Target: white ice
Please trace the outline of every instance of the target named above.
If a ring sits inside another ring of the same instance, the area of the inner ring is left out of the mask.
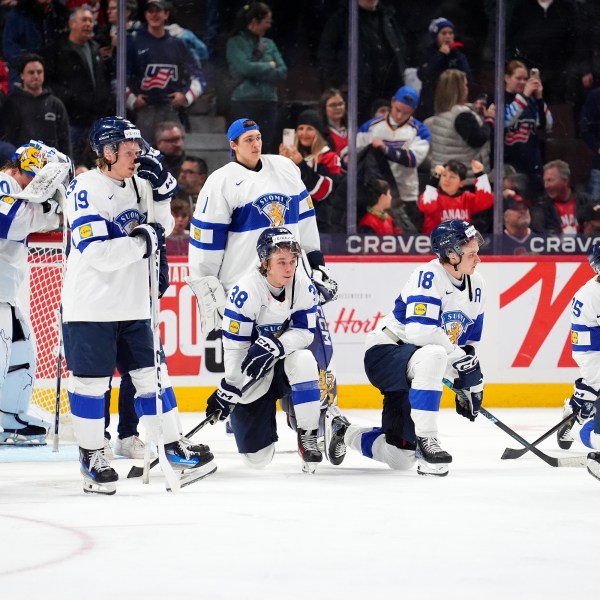
[[[160,469],[153,469],[149,486],[125,477],[134,461],[119,459],[113,463],[121,477],[115,497],[83,494],[74,445],[63,445],[57,455],[48,448],[0,448],[0,598],[10,600],[34,597],[48,599],[131,599],[341,600],[371,598],[392,599],[513,599],[594,598],[598,588],[596,561],[600,539],[600,483],[583,468],[552,468],[530,453],[512,462],[499,460],[504,448],[520,446],[481,415],[474,424],[445,409],[440,417],[440,441],[455,458],[447,478],[425,478],[413,472],[395,472],[350,450],[339,468],[323,463],[313,476],[301,473],[293,433],[279,420],[279,442],[273,463],[263,471],[252,471],[241,462],[222,424],[204,428],[195,439],[211,444],[218,464],[218,473],[175,494],[166,493]],[[561,419],[561,409],[490,409],[499,418],[531,442]],[[584,455],[586,450],[576,442],[569,452],[559,450],[553,437],[540,447],[554,456]],[[379,424],[378,411],[345,411],[351,421],[367,425]],[[183,414],[184,430],[191,429],[204,415]]]

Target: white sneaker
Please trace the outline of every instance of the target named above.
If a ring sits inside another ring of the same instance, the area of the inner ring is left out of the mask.
[[[134,435],[123,439],[117,439],[115,446],[115,453],[119,456],[134,459],[144,459],[145,444],[139,437]],[[157,457],[154,452],[151,452],[151,460]]]
[[[112,446],[111,442],[108,438],[104,438],[104,442],[103,453],[107,461],[111,461],[114,459],[114,455]]]

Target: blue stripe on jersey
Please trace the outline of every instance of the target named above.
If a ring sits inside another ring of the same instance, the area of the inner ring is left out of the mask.
[[[71,224],[71,230],[76,229],[81,226],[93,222],[106,222],[108,225],[108,221],[100,215],[85,215],[74,220]]]
[[[415,295],[407,297],[406,304],[415,303],[423,303],[436,305],[441,307],[441,300],[440,298],[424,295]]]
[[[224,250],[226,245],[228,233],[231,225],[220,223],[213,223],[192,218],[192,225],[189,242],[195,247],[202,250]],[[198,230],[200,231],[199,240],[194,236],[192,232]],[[202,231],[208,232],[203,236]]]
[[[0,238],[7,239],[9,231],[17,211],[18,211],[22,203],[22,200],[15,200],[6,214],[4,212],[0,212]]]
[[[458,345],[461,346],[471,342],[477,342],[481,341],[482,332],[483,326],[483,320],[484,316],[482,312],[476,319],[475,322],[468,327],[461,335],[458,341]]]
[[[369,458],[373,459],[373,453],[372,448],[374,443],[379,436],[383,434],[383,430],[379,427],[375,427],[370,431],[366,432],[361,435],[361,451],[363,455]]]
[[[406,324],[406,304],[400,295],[396,300],[395,305],[393,310],[393,314],[397,321],[403,324]]]
[[[72,414],[78,417],[86,419],[104,419],[105,404],[105,400],[104,396],[96,397],[89,396],[71,392],[68,393]]]
[[[420,390],[411,388],[409,392],[409,399],[412,409],[435,412],[439,411],[442,392],[441,391],[429,390]]]
[[[238,342],[251,342],[252,340],[252,336],[241,336],[229,333],[229,332],[222,330],[222,336],[228,339]]]
[[[439,320],[425,317],[420,317],[412,316],[405,319],[404,324],[411,323],[417,323],[428,326],[439,326]]]
[[[149,394],[135,397],[134,402],[136,412],[139,417],[144,416],[153,416],[157,415],[156,404],[156,394]],[[168,394],[166,398],[163,392],[162,399],[162,411],[164,415],[174,408]]]
[[[232,214],[230,229],[233,232],[243,232],[264,229],[273,225],[273,220],[274,216],[261,211],[254,203],[248,203],[243,206],[235,209]],[[299,203],[300,199],[299,195],[289,196],[290,200],[286,207],[282,207],[280,202],[273,202],[280,212],[277,216],[283,217],[284,221],[283,225],[288,225],[297,224],[299,220]]]
[[[291,388],[292,404],[297,405],[313,402],[320,402],[320,391],[318,381],[310,381],[308,382],[293,384],[292,383]]]
[[[254,322],[254,320],[245,316],[245,315],[236,312],[228,308],[226,308],[224,312],[224,316],[225,316],[238,321],[249,322]]]
[[[310,331],[314,334],[316,327],[316,320],[314,316],[316,312],[316,305],[310,309],[305,311],[297,311],[291,315],[291,326],[297,329],[306,329]],[[311,325],[308,324],[310,319]]]
[[[572,352],[579,352],[600,351],[600,327],[597,326],[591,327],[584,325],[576,324],[572,324],[571,327],[572,332],[571,336],[572,342]]]

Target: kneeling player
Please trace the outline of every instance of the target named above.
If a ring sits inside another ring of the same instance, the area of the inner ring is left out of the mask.
[[[484,311],[484,280],[474,269],[481,262],[478,253],[482,238],[472,225],[465,221],[451,220],[439,224],[431,233],[431,245],[438,258],[416,269],[396,300],[394,309],[382,321],[378,329],[368,334],[364,361],[366,373],[371,383],[381,391],[384,397],[381,428],[362,428],[351,425],[342,415],[331,418],[329,433],[329,455],[337,455],[343,451],[346,444],[368,457],[385,463],[394,469],[410,469],[417,459],[419,475],[446,476],[452,456],[442,449],[438,441],[438,415],[444,379],[452,380],[454,388],[466,392],[456,396],[456,411],[473,422],[477,415],[483,398],[483,379],[474,347],[481,339]]]
[[[72,248],[68,258],[63,294],[63,330],[67,364],[73,375],[68,384],[75,436],[80,447],[80,460],[85,492],[115,494],[118,476],[103,453],[105,392],[116,366],[130,374],[135,388],[135,408],[152,439],[157,442],[161,428],[168,462],[179,472],[182,484],[189,484],[215,471],[213,456],[206,446],[193,444],[180,435],[173,396],[163,392],[161,423],[157,414],[153,332],[150,325],[149,272],[147,259],[161,248],[166,229],[168,234],[174,224],[170,211],[170,199],[177,189],[176,181],[155,156],[144,152],[149,148],[133,124],[122,117],[103,117],[93,125],[90,132],[90,145],[97,155],[97,169],[83,173],[71,182],[67,195],[66,212],[71,230]],[[150,203],[152,203],[157,223],[147,223]]]
[[[600,388],[600,316],[600,255],[600,243],[595,243],[588,259],[596,275],[576,292],[572,301],[571,317],[572,339],[572,355],[579,367],[581,376],[574,382],[574,394],[565,404],[565,413],[577,412],[577,419],[583,426],[580,431],[580,437],[584,445],[596,451],[588,454],[588,472],[600,480],[600,408],[598,399]],[[558,435],[560,447],[569,448],[572,442],[569,431],[559,431]]]
[[[303,471],[313,473],[323,456],[316,445],[320,411],[320,396],[317,364],[312,353],[307,349],[313,339],[317,301],[317,291],[303,269],[297,269],[301,248],[287,228],[275,227],[262,232],[257,243],[260,266],[242,278],[232,286],[225,309],[222,328],[225,366],[225,376],[218,389],[208,400],[207,417],[221,411],[220,418],[224,419],[231,412],[231,424],[238,449],[247,463],[256,468],[265,467],[273,458],[277,439],[276,422],[276,400],[290,394],[292,405],[284,408],[297,422],[298,450],[303,462]]]

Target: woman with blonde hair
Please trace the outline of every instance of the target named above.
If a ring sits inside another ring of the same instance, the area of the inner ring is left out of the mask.
[[[453,159],[469,165],[467,176],[468,184],[473,182],[473,173],[470,167],[472,160],[483,163],[485,172],[489,171],[490,142],[495,121],[495,106],[484,107],[482,116],[468,101],[468,85],[465,73],[455,69],[448,69],[442,73],[437,84],[434,102],[434,115],[424,121],[431,133],[430,151],[431,173],[435,173],[435,167],[444,164]]]
[[[302,112],[299,116],[297,122],[295,144],[290,148],[282,144],[279,148],[279,154],[288,157],[299,167],[302,180],[314,203],[319,232],[328,232],[331,228],[331,217],[332,209],[330,200],[337,185],[342,176],[340,157],[327,145],[325,128],[319,114],[315,111],[310,109]]]

